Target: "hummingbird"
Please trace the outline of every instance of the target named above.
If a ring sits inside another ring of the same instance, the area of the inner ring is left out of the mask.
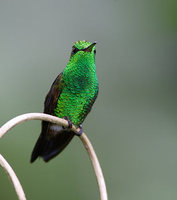
[[[85,119],[87,115],[91,110],[92,106],[95,101],[97,97],[99,88],[96,74],[95,61],[96,50],[95,48],[96,42],[91,43],[85,40],[83,41],[78,41],[74,43],[68,64],[63,71],[57,76],[52,85],[45,99],[44,106],[44,113],[66,119],[68,122],[68,127],[66,128],[50,122],[42,121],[41,133],[34,147],[31,157],[31,163],[35,161],[38,157],[42,157],[45,162],[47,162],[59,154],[69,144],[72,139],[76,134],[71,130],[72,124],[77,128],[81,128],[77,135],[81,135],[83,131],[82,124]]]

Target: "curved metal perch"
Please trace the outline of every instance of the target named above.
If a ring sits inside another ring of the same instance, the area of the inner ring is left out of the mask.
[[[23,122],[31,120],[42,120],[47,121],[58,124],[62,126],[67,127],[68,126],[68,122],[65,120],[57,117],[42,113],[28,113],[16,117],[4,124],[0,129],[0,138],[11,129],[15,126]],[[93,166],[97,180],[98,186],[99,186],[100,198],[102,200],[108,200],[107,192],[103,174],[98,159],[91,143],[87,137],[85,133],[84,133],[78,138],[80,138],[84,146],[87,151]],[[23,193],[23,189],[19,191],[18,187],[22,186],[13,184],[16,190],[17,195],[19,199],[20,200],[26,200],[25,195],[23,199],[22,197],[24,192]],[[72,130],[73,131],[76,133],[78,132],[78,128],[77,130],[73,125]],[[18,193],[22,193],[20,198],[20,194]]]

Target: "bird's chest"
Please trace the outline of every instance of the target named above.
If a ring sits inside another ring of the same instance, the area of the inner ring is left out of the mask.
[[[88,112],[88,106],[92,101],[96,93],[97,81],[93,72],[87,68],[85,68],[85,70],[70,71],[70,72],[66,74],[68,75],[63,77],[64,83],[63,88],[62,86],[62,91],[58,100],[56,109],[55,110],[55,115],[62,118],[63,117],[67,117],[76,125],[81,123]]]
[[[58,100],[57,106],[55,110],[55,113],[57,116],[62,118],[65,117],[69,118],[75,125],[79,125],[83,120],[87,114],[88,112],[88,106],[94,97],[95,93],[93,90],[86,88],[83,90],[77,89],[79,90],[74,91],[70,89],[66,88],[62,90],[62,92],[59,99]]]
[[[80,92],[88,90],[90,86],[91,82],[93,82],[92,78],[92,74],[89,72],[91,71],[87,69],[89,68],[84,68],[84,70],[78,70],[75,72],[76,71],[71,71],[68,76],[67,79],[66,81],[65,79],[65,87],[72,93],[80,93]]]
[[[91,99],[93,98],[95,93],[93,89],[91,88],[86,88],[88,87],[82,88],[76,86],[78,85],[74,85],[73,88],[65,88],[62,93],[59,99],[58,103],[60,106],[61,109],[63,106],[63,111],[71,114],[71,115],[75,113],[80,113],[85,110],[84,109],[85,106],[90,103]]]

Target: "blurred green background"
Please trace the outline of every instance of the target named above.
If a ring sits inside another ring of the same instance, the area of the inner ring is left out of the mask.
[[[19,0],[0,0],[0,89],[1,93],[0,104],[0,125],[18,115],[30,112],[42,112],[44,99],[54,79],[64,68],[68,61],[73,43],[78,40],[98,41],[97,47],[96,65],[100,88],[99,96],[92,110],[84,124],[84,129],[94,146],[100,161],[104,173],[110,200],[158,200],[177,199],[177,97],[176,93],[177,85],[177,61],[176,57],[177,27],[177,12],[176,1],[150,0],[112,0],[108,1],[104,0],[64,0],[60,1],[54,0],[33,0],[29,1]],[[94,173],[87,155],[79,139],[76,137],[62,154],[46,164],[40,159],[33,164],[29,163],[31,152],[40,132],[40,121],[31,121],[13,128],[0,142],[0,152],[12,165],[22,184],[28,199],[36,200],[61,199],[85,200],[100,199]],[[4,171],[0,168],[0,200],[16,199],[16,194]]]

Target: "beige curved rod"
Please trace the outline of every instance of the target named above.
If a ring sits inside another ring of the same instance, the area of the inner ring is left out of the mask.
[[[68,122],[65,120],[57,117],[42,113],[28,113],[16,117],[12,119],[3,125],[0,129],[0,138],[4,136],[5,132],[6,133],[15,126],[22,123],[26,121],[33,120],[42,120],[47,121],[58,124],[62,126],[67,127],[68,126]],[[103,174],[98,159],[91,143],[87,137],[85,133],[84,133],[78,138],[80,138],[84,146],[87,151],[91,161],[96,176],[100,194],[100,200],[108,200],[106,186]],[[76,134],[79,130],[80,129],[76,129],[73,125],[72,127],[72,132],[73,130]]]
[[[21,185],[15,173],[11,167],[2,155],[0,153],[0,165],[5,171],[9,176],[14,187],[19,200],[26,200],[25,194]]]

